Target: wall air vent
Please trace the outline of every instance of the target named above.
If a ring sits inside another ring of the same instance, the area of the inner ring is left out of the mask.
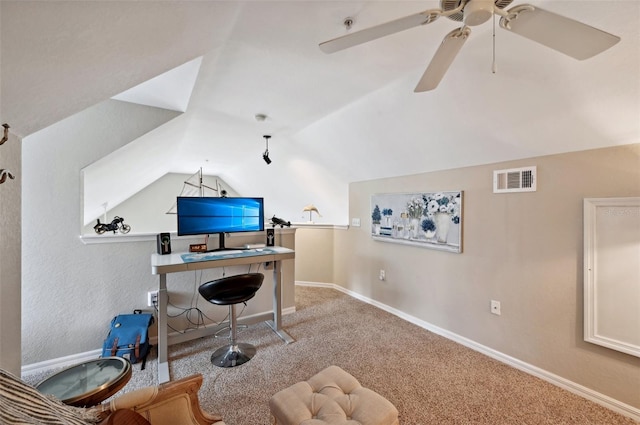
[[[528,167],[500,170],[495,170],[493,176],[493,192],[496,193],[523,192],[531,192],[536,191],[536,184],[537,180],[536,171],[536,166]]]

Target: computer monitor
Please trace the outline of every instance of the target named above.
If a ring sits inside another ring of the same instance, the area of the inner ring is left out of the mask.
[[[224,240],[225,233],[250,232],[264,231],[264,198],[248,197],[177,197],[177,230],[178,236],[220,234],[220,244],[218,249],[225,249]]]

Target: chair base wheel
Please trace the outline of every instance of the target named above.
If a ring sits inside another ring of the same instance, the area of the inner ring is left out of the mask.
[[[256,349],[253,345],[244,343],[239,343],[235,345],[229,345],[219,348],[212,354],[211,359],[212,364],[219,367],[229,368],[241,365],[249,361],[256,353]]]

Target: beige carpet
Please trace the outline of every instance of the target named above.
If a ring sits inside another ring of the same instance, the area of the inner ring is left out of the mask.
[[[173,380],[198,372],[204,375],[204,383],[199,395],[203,409],[221,414],[228,425],[269,425],[268,400],[272,394],[299,381],[305,380],[327,366],[335,364],[355,376],[361,383],[387,398],[398,408],[402,425],[453,424],[636,424],[636,422],[589,401],[423,329],[333,289],[297,286],[296,291],[296,313],[284,316],[284,327],[297,341],[286,346],[265,324],[254,325],[240,333],[239,340],[257,345],[258,353],[249,363],[236,368],[222,369],[211,365],[210,356],[214,349],[226,343],[224,338],[207,338],[170,346],[170,368]],[[135,364],[133,378],[123,391],[127,391],[156,382],[155,349],[144,372]]]

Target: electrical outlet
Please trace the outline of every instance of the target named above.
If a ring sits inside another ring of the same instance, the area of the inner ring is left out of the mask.
[[[379,280],[384,281],[386,278],[386,274],[384,269],[381,269],[379,272]]]
[[[495,300],[491,300],[490,309],[491,313],[497,315],[501,315],[501,306],[500,302]]]
[[[147,302],[147,306],[152,307],[155,305],[157,305],[158,299],[158,291],[149,291],[148,294]]]

